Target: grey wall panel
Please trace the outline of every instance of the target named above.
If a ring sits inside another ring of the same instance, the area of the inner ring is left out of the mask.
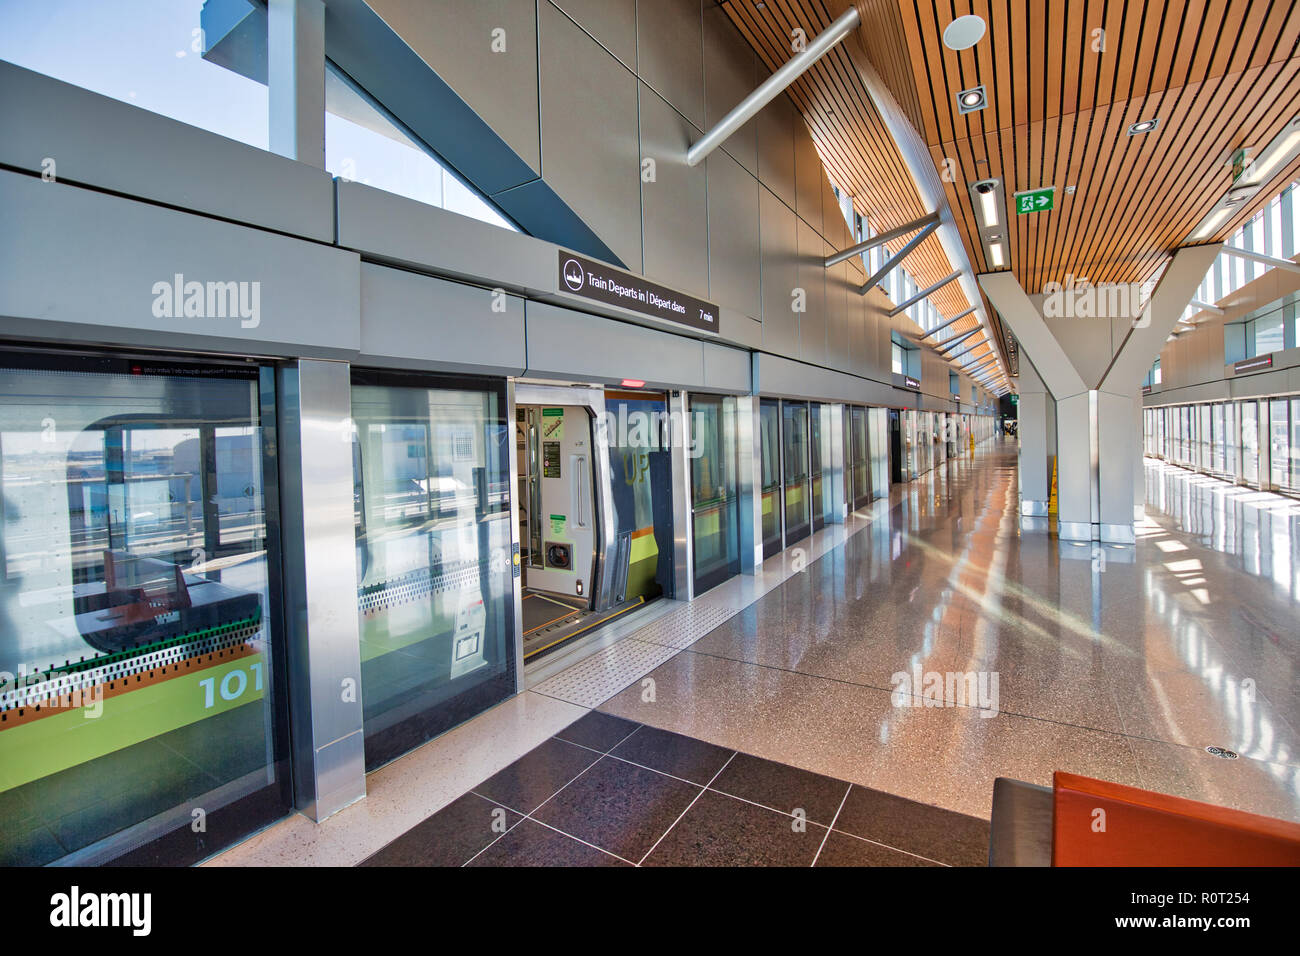
[[[637,71],[636,0],[548,0],[562,10],[630,69]]]
[[[805,312],[796,315],[799,333],[799,356],[803,361],[818,365],[828,365],[826,347],[828,331],[826,296],[826,270],[824,266],[826,243],[814,228],[801,220],[797,220],[797,246],[798,252],[797,285],[805,291]]]
[[[756,55],[731,22],[722,6],[706,3],[703,16],[703,33],[706,111],[705,129],[711,128],[756,88],[759,82]],[[757,118],[749,121],[724,141],[721,148],[727,151],[754,176],[758,176],[757,155]]]
[[[880,383],[875,383],[831,369],[820,368],[779,356],[757,353],[758,375],[761,394],[765,395],[822,401],[840,401],[853,403],[885,405],[896,404],[893,397],[894,389]]]
[[[840,263],[827,270],[826,293],[828,317],[827,340],[827,366],[842,371],[848,371],[851,365],[849,355],[850,289],[847,281],[848,269],[847,263]]]
[[[478,0],[469,4],[456,0],[366,0],[367,5],[528,164],[536,171],[541,171],[541,145],[538,134],[537,6],[535,0]],[[493,52],[494,30],[504,30],[505,52]]]
[[[640,87],[641,160],[654,159],[654,178],[650,182],[642,175],[641,190],[643,220],[644,274],[704,298],[709,296],[708,235],[709,228],[705,165],[690,168],[683,159],[689,143],[701,133],[644,83]]]
[[[709,390],[737,394],[745,394],[751,391],[752,353],[745,350],[730,348],[709,342],[703,342],[704,369],[703,376],[703,386]]]
[[[242,354],[349,355],[359,348],[359,256],[327,246],[16,173],[0,172],[0,270],[0,314],[7,317],[2,328],[10,334],[60,339],[93,328],[91,342],[221,350]],[[155,313],[173,297],[154,288],[158,283],[174,284],[179,274],[183,293],[188,282],[204,283],[204,296],[194,298],[207,316],[171,317]],[[232,316],[216,296],[210,308],[206,283],[245,283],[249,319]],[[216,315],[218,304],[228,316]]]
[[[757,116],[758,142],[758,161],[760,182],[771,190],[791,209],[796,207],[794,132],[797,115],[786,95],[781,95],[764,107]],[[761,74],[764,79],[769,75],[760,67]]]
[[[826,232],[823,223],[824,212],[823,207],[822,185],[826,178],[820,158],[802,115],[796,113],[794,138],[796,185],[796,213],[807,223],[820,233]],[[843,220],[836,206],[828,211]]]
[[[720,338],[728,342],[756,349],[762,348],[762,325],[760,321],[733,309],[720,307],[719,324]]]
[[[374,359],[385,365],[399,363],[404,367],[416,366],[433,370],[500,375],[519,375],[526,365],[524,334],[524,300],[514,296],[496,295],[490,289],[460,284],[372,264],[362,264],[360,289],[361,355],[358,362]]]
[[[867,376],[871,365],[870,356],[873,350],[866,310],[866,300],[854,289],[850,289],[847,298],[848,306],[848,361],[849,371],[856,375]]]
[[[361,184],[337,181],[338,244],[367,255],[495,286],[501,285],[512,290],[543,294],[555,292],[557,251],[556,245]]]
[[[612,56],[548,2],[540,10],[541,129],[544,158],[543,173],[547,181],[626,265],[638,270],[642,262],[640,219],[640,183],[637,114],[637,80]]]
[[[656,387],[692,388],[704,385],[703,341],[696,340],[601,318],[544,303],[528,302],[525,311],[527,343],[527,376],[617,384],[624,378],[636,378]]]
[[[797,316],[792,310],[793,291],[798,284],[798,255],[796,218],[792,210],[767,189],[760,185],[760,237],[762,249],[762,295],[763,349],[778,355],[797,356],[799,347]]]
[[[0,61],[0,164],[41,173],[44,158],[53,158],[57,181],[85,184],[228,219],[327,242],[332,240],[332,177],[324,171]]]
[[[679,112],[697,126],[703,127],[705,123],[702,25],[702,0],[641,0],[638,5],[637,30],[637,51],[640,76]]]
[[[744,313],[755,319],[761,319],[761,264],[759,185],[726,151],[715,151],[706,161],[708,217],[709,223],[709,263],[710,297],[721,305]]]

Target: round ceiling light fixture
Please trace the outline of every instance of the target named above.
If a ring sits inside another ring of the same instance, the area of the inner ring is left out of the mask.
[[[959,17],[950,23],[945,29],[943,35],[943,42],[950,50],[959,51],[971,48],[984,37],[986,30],[986,24],[982,18],[973,14]]]
[[[1155,118],[1132,124],[1128,130],[1128,135],[1140,135],[1154,131],[1158,126],[1160,122],[1159,118]]]

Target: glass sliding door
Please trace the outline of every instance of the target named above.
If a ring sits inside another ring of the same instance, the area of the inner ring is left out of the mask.
[[[812,512],[812,527],[814,531],[822,529],[825,525],[823,471],[823,452],[822,405],[814,403],[809,406],[809,436],[810,480]]]
[[[870,470],[870,499],[880,498],[888,495],[889,471],[889,410],[884,408],[873,408],[865,411],[864,429],[870,428],[866,435]]]
[[[807,403],[782,401],[782,420],[785,538],[786,547],[811,534],[811,516],[809,482],[809,411]]]
[[[740,572],[737,418],[736,398],[692,394],[689,398],[693,447],[698,453],[692,460],[692,509],[695,594],[699,594]]]
[[[353,370],[353,394],[356,532],[366,763],[371,770],[504,699],[515,690],[514,587],[511,565],[510,480],[504,386],[499,380],[455,380]]]
[[[782,549],[782,516],[781,497],[782,479],[781,464],[780,401],[763,399],[760,405],[760,429],[762,538],[764,558],[776,553]]]
[[[6,674],[0,693],[0,864],[66,863],[191,864],[284,815],[291,804],[280,611],[274,378],[272,369],[166,360],[9,353],[0,369],[0,667]]]
[[[1271,462],[1270,483],[1272,488],[1281,490],[1290,486],[1290,463],[1291,449],[1289,425],[1289,404],[1286,399],[1271,400],[1269,407],[1270,421],[1270,452]]]
[[[1242,479],[1249,485],[1258,486],[1259,476],[1258,401],[1248,401],[1241,404],[1242,468]]]
[[[852,434],[852,456],[849,469],[853,478],[853,508],[856,510],[868,504],[872,498],[872,483],[869,465],[870,450],[867,415],[867,409],[857,406],[851,408]]]

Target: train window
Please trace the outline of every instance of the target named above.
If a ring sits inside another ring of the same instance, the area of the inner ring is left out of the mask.
[[[503,384],[484,381],[481,388],[466,388],[464,383],[354,370],[352,398],[354,429],[355,509],[366,765],[371,770],[496,703],[514,692],[513,564],[511,550],[508,442],[514,434],[506,421]]]
[[[0,818],[0,863],[100,862],[132,852],[143,862],[190,862],[285,813],[288,803],[280,682],[268,565],[277,548],[268,533],[263,420],[270,373],[259,369],[14,354],[0,371]]]

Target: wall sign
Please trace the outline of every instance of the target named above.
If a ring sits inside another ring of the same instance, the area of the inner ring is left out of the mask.
[[[1269,354],[1239,361],[1233,364],[1234,374],[1239,374],[1265,370],[1273,367],[1273,354]]]
[[[719,308],[711,303],[684,294],[587,258],[560,250],[558,257],[560,292],[619,307],[653,318],[717,334]]]
[[[910,376],[904,376],[904,387],[913,390],[919,391],[921,387],[921,383],[919,379],[914,378]]]

